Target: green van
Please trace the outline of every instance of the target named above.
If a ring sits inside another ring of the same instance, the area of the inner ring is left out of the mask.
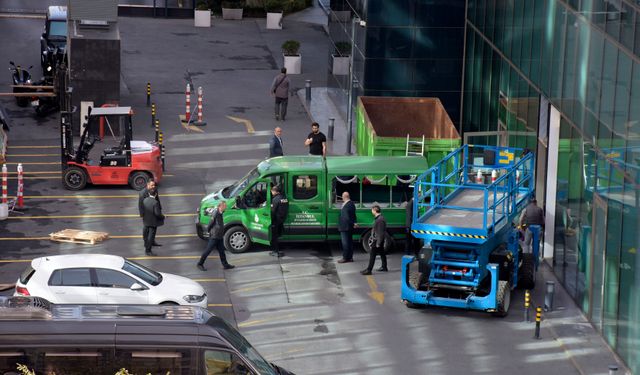
[[[281,242],[293,242],[339,240],[340,236],[337,227],[342,201],[341,196],[344,191],[348,191],[357,208],[358,227],[354,231],[355,240],[360,240],[366,252],[370,249],[369,243],[373,219],[371,208],[375,203],[380,206],[387,221],[388,239],[385,246],[393,247],[393,238],[404,238],[406,206],[413,193],[413,179],[428,169],[426,158],[419,156],[397,157],[354,156],[339,156],[323,158],[318,156],[283,156],[265,160],[239,181],[203,198],[197,211],[196,230],[199,237],[206,239],[206,227],[210,219],[210,214],[221,201],[227,201],[228,207],[224,214],[224,243],[227,250],[237,254],[247,251],[253,243],[270,245],[270,219],[271,185],[276,184],[281,186],[289,202],[289,213],[285,222]]]

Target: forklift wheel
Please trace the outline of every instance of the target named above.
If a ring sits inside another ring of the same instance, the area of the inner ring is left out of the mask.
[[[63,178],[63,183],[65,188],[69,190],[81,190],[85,188],[87,183],[87,175],[84,169],[77,167],[73,166],[68,168],[64,171]]]
[[[141,171],[137,171],[133,173],[132,173],[129,178],[129,184],[132,189],[139,191],[145,188],[147,184],[151,179],[151,177],[147,172]]]

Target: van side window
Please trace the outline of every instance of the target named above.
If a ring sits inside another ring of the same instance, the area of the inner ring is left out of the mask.
[[[112,270],[108,269],[99,269],[99,268],[94,271],[96,271],[97,283],[97,287],[124,288],[129,288],[137,281],[129,276],[117,271]]]
[[[205,360],[206,372],[207,375],[244,375],[253,374],[253,373],[236,354],[224,351],[210,350],[206,350],[204,356]]]
[[[365,207],[371,207],[376,204],[383,208],[390,206],[391,194],[391,186],[388,185],[388,179],[384,176],[364,176],[362,183],[362,202]]]
[[[336,176],[332,181],[332,199],[333,207],[338,209],[342,208],[342,195],[344,191],[348,192],[352,201],[357,205],[360,200],[360,179],[356,176]]]
[[[295,199],[304,200],[313,198],[317,195],[318,191],[317,181],[318,177],[314,175],[300,175],[298,176],[294,176],[293,198]]]
[[[398,176],[393,176],[389,179],[396,179],[396,183],[392,187],[392,199],[393,207],[405,208],[409,201],[413,196],[413,189],[412,185],[409,181],[413,181],[415,176],[403,175]]]
[[[88,268],[71,268],[67,269],[55,270],[49,280],[49,285],[54,286],[92,286],[90,271]]]
[[[253,185],[245,194],[243,199],[246,207],[251,208],[255,208],[259,207],[265,203],[267,198],[267,191],[268,187],[266,182],[260,181]]]
[[[274,186],[280,186],[282,189],[283,194],[286,196],[286,186],[283,174],[279,174],[275,175],[272,175],[268,176],[271,180],[271,184],[269,188],[269,189]]]
[[[188,375],[193,374],[192,363],[197,355],[197,351],[188,349],[148,349],[140,348],[142,349],[124,349],[116,350],[116,362],[118,368],[126,368],[132,374],[155,374]]]

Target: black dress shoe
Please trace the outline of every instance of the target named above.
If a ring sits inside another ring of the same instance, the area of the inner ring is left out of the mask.
[[[363,275],[370,275],[372,274],[370,270],[366,269],[359,272]]]
[[[145,255],[150,256],[156,256],[156,254],[151,251],[147,251],[146,253],[145,251]]]
[[[272,256],[283,257],[285,255],[284,252],[278,252],[272,251],[268,254]]]
[[[235,268],[235,266],[230,264],[227,264],[223,266],[224,270],[225,268],[226,270]]]
[[[353,259],[345,259],[343,258],[337,261],[339,263],[346,263],[353,262]]]
[[[381,267],[377,269],[376,270],[376,271],[381,272],[388,272],[388,269],[385,267]]]
[[[206,271],[207,269],[201,264],[197,264],[197,268],[202,271]]]
[[[163,245],[158,243],[153,243],[152,246],[159,247],[160,247]]]

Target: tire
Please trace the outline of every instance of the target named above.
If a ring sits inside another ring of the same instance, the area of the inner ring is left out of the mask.
[[[363,249],[366,253],[370,253],[372,242],[373,244],[372,232],[373,231],[369,230],[361,237],[361,241]],[[391,249],[393,249],[395,241],[388,233],[385,233],[385,239],[384,248],[385,254],[390,253]]]
[[[526,253],[528,254],[523,254],[522,264],[518,273],[518,287],[525,289],[534,289],[536,281],[535,260],[533,254]]]
[[[171,301],[166,301],[159,304],[162,306],[179,306],[179,304]]]
[[[130,174],[128,182],[130,187],[135,190],[139,191],[145,188],[147,184],[151,179],[151,175],[149,173],[142,171],[137,171]]]
[[[84,189],[86,186],[88,178],[87,174],[85,170],[79,167],[71,166],[66,169],[63,174],[63,184],[66,189],[76,191]]]
[[[197,224],[196,225],[196,232],[198,237],[203,240],[208,240],[208,237],[205,237],[203,229],[201,225]]]
[[[250,249],[251,245],[251,240],[246,229],[241,226],[233,226],[226,231],[224,235],[224,244],[226,249],[230,252],[236,254],[243,253]]]
[[[499,281],[497,295],[497,306],[495,316],[499,317],[503,317],[507,316],[510,305],[511,293],[509,282],[505,281]]]

